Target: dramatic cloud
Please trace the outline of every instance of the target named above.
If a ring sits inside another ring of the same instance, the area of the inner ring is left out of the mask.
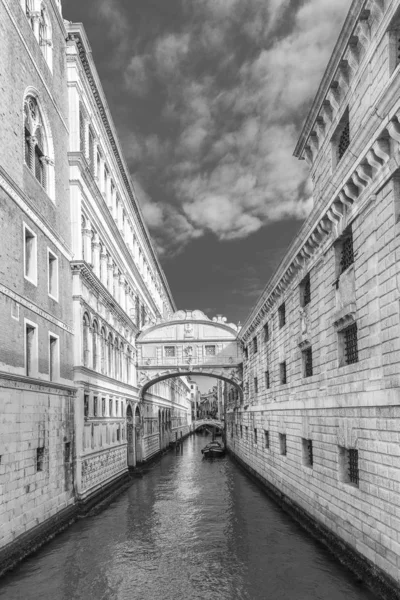
[[[202,0],[179,0],[179,26],[135,42],[135,51],[127,54],[123,77],[127,93],[131,94],[132,102],[150,103],[155,115],[153,126],[140,127],[133,115],[122,138],[134,178],[140,181],[140,198],[144,215],[161,251],[170,255],[182,250],[189,241],[212,231],[221,241],[247,237],[267,223],[288,218],[303,219],[310,210],[312,203],[306,166],[292,156],[307,107],[313,97],[350,4],[350,0]],[[126,20],[113,3],[102,0],[99,8],[110,21],[110,35],[121,36],[121,48],[129,35]]]

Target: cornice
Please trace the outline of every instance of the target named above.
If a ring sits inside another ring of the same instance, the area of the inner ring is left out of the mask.
[[[75,43],[78,51],[79,57],[92,91],[93,96],[95,100],[116,161],[127,191],[142,234],[146,242],[156,269],[167,293],[172,309],[176,311],[176,306],[165,275],[160,265],[154,249],[138,203],[136,199],[136,193],[128,172],[119,144],[115,134],[115,129],[105,96],[100,83],[91,54],[91,50],[82,24],[76,24],[70,23],[67,28],[69,39]]]
[[[75,385],[87,386],[99,387],[97,382],[100,381],[117,386],[124,390],[117,392],[108,389],[108,395],[123,395],[128,392],[132,395],[136,394],[137,396],[139,390],[137,386],[132,385],[96,371],[90,369],[81,365],[73,367]],[[88,377],[86,379],[80,379],[79,375]],[[95,378],[95,382],[90,380]]]
[[[327,94],[346,48],[348,45],[355,26],[367,1],[368,0],[353,0],[345,20],[341,31],[331,56],[314,100],[300,135],[299,140],[294,151],[294,157],[300,157],[303,151],[316,119]]]
[[[136,265],[134,260],[129,251],[117,225],[110,212],[105,204],[104,199],[90,170],[85,157],[81,152],[72,152],[68,153],[70,165],[75,165],[79,167],[84,180],[89,189],[96,198],[100,198],[100,202],[96,202],[96,208],[98,208],[113,234],[113,239],[119,240],[118,249],[124,256],[131,270],[141,285],[138,286],[142,294],[153,308],[154,312],[162,317],[162,314],[151,295]],[[77,180],[70,180],[70,182],[79,186],[83,195],[86,196],[86,191],[83,187],[81,181]],[[90,205],[88,208],[91,209]],[[121,266],[123,272],[124,270]]]
[[[278,298],[283,297],[299,273],[309,270],[313,260],[320,258],[322,251],[331,245],[348,224],[352,221],[374,201],[379,190],[393,177],[400,167],[399,149],[400,145],[400,100],[391,94],[394,105],[374,135],[360,151],[358,158],[353,163],[340,183],[334,190],[329,200],[325,204],[320,203],[316,205],[288,250],[273,276],[266,286],[257,303],[246,320],[238,335],[239,340],[244,343],[271,311],[275,309]]]
[[[78,273],[97,293],[104,301],[108,310],[117,318],[123,321],[127,327],[131,328],[135,336],[139,330],[135,323],[130,318],[124,310],[120,306],[112,295],[94,273],[90,266],[84,261],[71,261],[71,269],[73,274]]]
[[[11,385],[2,387],[11,387],[20,389],[24,389],[28,391],[48,393],[55,393],[59,394],[66,393],[71,396],[75,396],[77,391],[73,385],[69,386],[65,384],[25,376],[2,371],[0,371],[0,386],[4,381],[8,381]]]

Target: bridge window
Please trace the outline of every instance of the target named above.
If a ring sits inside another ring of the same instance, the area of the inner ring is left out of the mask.
[[[216,354],[216,346],[214,345],[206,345],[205,348],[205,352],[206,356],[215,356]]]
[[[169,358],[170,357],[175,357],[175,347],[173,346],[165,346],[164,348],[165,356]]]

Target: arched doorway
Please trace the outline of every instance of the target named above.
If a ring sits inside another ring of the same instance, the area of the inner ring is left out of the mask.
[[[141,426],[140,411],[137,405],[135,412],[135,446],[136,464],[142,462],[142,441]]]
[[[127,433],[127,459],[128,467],[135,467],[135,460],[134,437],[134,433],[133,414],[132,409],[129,404],[126,411]]]

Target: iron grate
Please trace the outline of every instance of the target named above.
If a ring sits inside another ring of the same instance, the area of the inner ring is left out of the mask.
[[[352,364],[358,362],[358,350],[357,329],[357,325],[358,324],[354,323],[347,328],[346,328],[344,332],[345,344],[345,356],[346,364]]]
[[[359,479],[358,456],[358,450],[354,449],[348,449],[348,462],[349,472],[348,470],[350,482],[359,485]]]
[[[350,144],[350,129],[349,122],[347,122],[341,134],[340,134],[338,146],[338,158],[340,161],[346,151]]]
[[[354,263],[353,239],[352,232],[351,231],[348,236],[343,240],[341,253],[341,257],[340,264],[342,273],[352,264]]]
[[[304,351],[304,355],[305,363],[304,361],[305,367],[305,377],[309,377],[313,375],[312,351],[312,350],[311,346],[310,348],[308,348]]]

